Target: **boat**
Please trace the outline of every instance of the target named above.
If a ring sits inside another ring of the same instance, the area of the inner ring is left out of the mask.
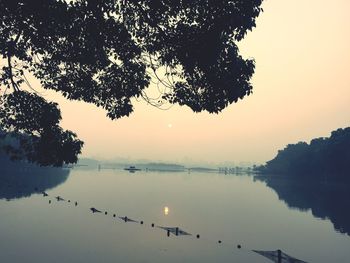
[[[137,168],[134,166],[130,166],[127,168],[125,168],[123,169],[131,172],[137,171],[140,171],[142,169]]]

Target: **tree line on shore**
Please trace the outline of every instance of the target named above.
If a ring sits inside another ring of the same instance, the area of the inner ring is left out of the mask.
[[[282,150],[280,150],[275,158],[267,162],[266,164],[256,168],[260,173],[290,176],[306,179],[339,180],[345,180],[350,181],[349,171],[350,165],[350,126],[344,129],[340,128],[332,132],[330,137],[324,137],[313,139],[309,144],[305,142],[299,142],[295,144],[289,144]]]

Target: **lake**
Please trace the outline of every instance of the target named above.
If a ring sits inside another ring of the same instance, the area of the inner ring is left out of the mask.
[[[270,262],[269,260],[251,251],[254,250],[281,250],[289,255],[308,262],[349,262],[350,242],[349,191],[344,187],[334,185],[309,187],[291,184],[283,180],[269,181],[260,180],[248,175],[228,175],[216,173],[192,172],[160,172],[140,171],[135,173],[119,170],[76,169],[38,169],[34,171],[0,172],[0,248],[1,262],[155,262]],[[192,235],[176,235],[171,232],[169,238],[167,231],[159,227],[176,227]],[[138,222],[126,222],[119,218],[125,216]],[[103,213],[93,213],[89,210],[94,207]],[[63,197],[64,201],[56,201],[57,196]],[[44,197],[40,191],[44,191],[50,196]]]

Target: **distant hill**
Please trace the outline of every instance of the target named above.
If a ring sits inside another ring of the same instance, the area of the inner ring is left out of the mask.
[[[219,169],[210,168],[204,167],[192,167],[188,168],[190,171],[201,172],[219,172]]]
[[[135,166],[140,169],[144,170],[155,171],[183,171],[186,169],[183,165],[167,163],[155,162],[142,163],[138,162],[133,162],[129,160],[128,162],[108,161],[102,161],[89,158],[81,158],[78,162],[74,167],[78,167],[90,169],[96,169],[99,167],[102,169],[123,169],[130,166]]]
[[[350,127],[342,129],[339,129],[332,132],[330,137],[326,138],[317,138],[312,140],[309,144],[305,142],[300,142],[296,144],[289,144],[282,150],[280,150],[275,158],[269,161],[265,165],[258,168],[259,171],[266,174],[286,175],[306,179],[314,179],[350,181]]]
[[[100,161],[90,158],[79,158],[79,159],[76,165],[73,166],[86,166],[90,167],[97,168],[100,163]]]
[[[146,164],[140,164],[136,166],[140,167],[138,168],[151,170],[158,171],[184,171],[185,169],[186,168],[182,165],[175,164],[161,163],[148,163]]]

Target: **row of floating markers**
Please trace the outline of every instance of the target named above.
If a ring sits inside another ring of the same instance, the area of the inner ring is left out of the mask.
[[[247,249],[246,251],[254,252],[274,262],[279,263],[307,263],[307,262],[297,259],[288,255],[280,250],[271,251],[267,251],[253,250]],[[156,226],[153,222],[151,225],[152,228],[156,227],[166,231],[168,238],[172,234],[176,236],[191,236],[193,235],[185,231],[178,227],[172,227]],[[142,226],[144,223],[144,221],[138,221],[130,218],[126,216],[118,216],[114,213],[112,214],[113,218],[118,218],[125,222],[140,223]],[[97,213],[101,214],[108,215],[107,211],[103,212],[95,207],[91,207],[90,210],[93,214]],[[63,197],[57,196],[53,198],[56,198],[57,202],[66,201]],[[49,195],[44,191],[39,192],[45,197],[49,197]],[[196,234],[195,238],[200,240],[200,234]],[[237,244],[237,249],[242,249],[241,244]],[[74,206],[76,207],[78,206],[78,202],[74,200]],[[216,243],[221,244],[224,242],[221,240],[217,240]],[[71,203],[70,198],[66,202]],[[39,191],[36,187],[34,191]],[[49,204],[53,203],[49,199]]]

